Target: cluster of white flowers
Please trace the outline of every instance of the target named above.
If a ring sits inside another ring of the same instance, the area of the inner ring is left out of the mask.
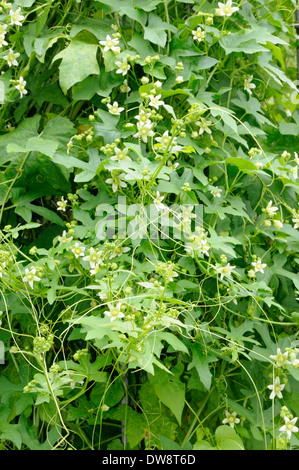
[[[22,26],[23,22],[25,18],[21,13],[21,9],[19,6],[16,10],[10,9],[9,12],[10,21],[9,24],[0,23],[0,50],[4,46],[9,46],[8,42],[6,40],[6,35],[8,31],[8,26]],[[17,60],[21,54],[19,52],[15,52],[10,46],[9,49],[4,52],[7,52],[3,57],[9,67],[16,66],[16,68],[19,64]],[[25,88],[26,82],[22,76],[16,80],[11,80],[15,84],[15,88],[20,92],[20,97],[22,98],[24,94],[28,93]],[[6,7],[12,4],[7,4]]]
[[[134,116],[137,121],[137,127],[138,131],[134,136],[135,138],[139,138],[145,143],[147,142],[148,138],[149,137],[153,137],[154,135],[153,126],[154,128],[154,124],[150,119],[151,115],[151,111],[147,112],[142,109],[141,109],[138,115]]]

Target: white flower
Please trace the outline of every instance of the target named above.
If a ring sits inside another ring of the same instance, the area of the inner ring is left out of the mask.
[[[127,157],[128,148],[123,148],[125,149],[121,150],[117,147],[114,148],[115,154],[110,159],[114,161],[120,161],[124,160],[131,161],[131,159],[128,155]]]
[[[129,65],[126,56],[121,63],[121,61],[116,61],[115,64],[117,65],[118,69],[116,72],[118,74],[122,74],[124,77],[127,74],[130,68],[130,63]]]
[[[218,9],[216,9],[216,14],[219,16],[230,16],[235,12],[239,10],[239,8],[237,7],[232,7],[232,0],[228,0],[226,4],[219,2],[218,5]]]
[[[285,416],[284,418],[285,422],[285,425],[282,426],[279,430],[279,431],[284,432],[286,432],[289,439],[291,438],[291,434],[294,433],[298,432],[298,428],[295,424],[298,418],[296,417],[290,420],[289,418]]]
[[[198,26],[197,30],[193,30],[192,32],[193,36],[193,39],[198,41],[199,42],[203,39],[205,38],[205,32],[199,27]]]
[[[177,138],[175,137],[169,136],[169,130],[165,131],[163,135],[160,137],[155,138],[156,141],[161,144],[162,148],[162,149],[166,149],[170,142],[171,140],[171,144],[168,150],[174,153],[182,150],[183,147],[178,145],[175,145],[177,140]]]
[[[24,16],[20,14],[21,10],[20,6],[16,11],[10,10],[9,15],[10,13],[11,20],[10,24],[13,25],[17,25],[22,26],[22,20],[24,20]]]
[[[74,246],[71,250],[74,254],[76,258],[78,258],[84,256],[85,247],[84,246],[80,246],[78,242],[76,242]]]
[[[125,79],[123,83],[120,87],[120,91],[123,93],[127,93],[131,91],[131,89],[128,85],[128,83],[126,79]]]
[[[278,398],[282,398],[282,393],[280,392],[284,389],[285,385],[286,384],[281,384],[280,381],[279,377],[275,377],[274,382],[273,384],[269,385],[268,385],[267,389],[268,388],[272,391],[269,398],[272,399],[274,399],[276,395]]]
[[[103,262],[102,259],[102,251],[95,251],[93,247],[92,246],[89,250],[89,255],[86,256],[82,259],[85,261],[89,261],[90,265],[91,268],[95,269],[96,267],[97,266]]]
[[[141,110],[139,114],[135,116],[135,119],[139,121],[140,124],[151,124],[150,117],[151,117],[151,113],[147,113],[143,110]]]
[[[63,195],[61,199],[61,200],[57,202],[57,206],[58,206],[57,210],[60,210],[65,212],[66,210],[66,208],[68,201],[64,199]]]
[[[255,262],[251,262],[252,266],[254,266],[255,272],[259,272],[264,273],[264,268],[268,267],[266,263],[262,263],[260,258]]]
[[[5,42],[5,38],[4,35],[0,35],[0,48],[3,46],[7,46],[8,44],[6,40]]]
[[[299,158],[297,152],[294,152],[295,157],[294,158],[297,165],[299,165]]]
[[[210,191],[213,196],[216,197],[220,198],[221,196],[222,189],[221,189],[217,187],[214,187],[216,188]]]
[[[117,319],[123,318],[125,316],[124,313],[121,312],[121,307],[122,305],[120,301],[116,306],[109,304],[108,305],[109,310],[105,311],[104,314],[110,317],[110,320],[111,322]]]
[[[26,282],[31,286],[29,287],[33,288],[33,282],[38,281],[42,280],[41,279],[35,275],[36,271],[36,268],[31,268],[31,270],[30,271],[27,267],[25,270],[25,275],[22,280],[24,282]]]
[[[11,65],[17,66],[18,64],[17,60],[15,59],[18,58],[20,55],[20,53],[14,53],[12,49],[10,47],[9,52],[6,56],[2,57],[8,62],[9,67],[13,66]]]
[[[22,76],[21,78],[20,76],[18,85],[16,85],[16,89],[19,90],[21,97],[22,99],[23,97],[23,95],[27,95],[28,91],[26,89],[25,91],[26,82]]]
[[[277,354],[275,355],[270,355],[270,358],[276,361],[276,366],[279,367],[290,364],[290,363],[288,360],[288,352],[282,353],[280,348],[277,348]]]
[[[65,243],[70,241],[74,238],[71,236],[72,237],[67,237],[67,232],[64,230],[61,236],[58,236],[58,241],[61,243]]]
[[[256,88],[256,86],[253,82],[252,84],[251,82],[253,78],[252,74],[250,77],[246,78],[245,77],[244,84],[244,90],[248,92],[251,96],[252,92],[252,89]]]
[[[118,174],[114,172],[112,172],[112,178],[108,178],[106,181],[107,184],[111,184],[113,192],[115,192],[117,191],[119,187],[127,187],[127,184],[121,180],[123,179],[121,178],[125,177],[125,175],[124,173]]]
[[[237,425],[240,421],[239,417],[238,419],[237,417],[237,413],[235,412],[230,413],[230,412],[226,410],[225,412],[226,418],[221,422],[224,424],[229,424],[233,429],[236,423]]]
[[[212,131],[211,130],[208,126],[211,124],[212,124],[212,122],[204,119],[205,118],[201,118],[201,120],[196,122],[196,125],[198,125],[200,129],[199,130],[199,135],[201,135],[205,132],[208,132],[206,133],[211,134]]]
[[[112,105],[108,103],[107,106],[109,110],[110,113],[114,115],[120,115],[120,112],[124,110],[126,108],[122,107],[119,107],[118,103],[115,100],[113,104],[114,105]]]
[[[177,76],[175,80],[177,84],[178,82],[179,84],[184,82],[184,80],[183,76]]]
[[[153,124],[150,122],[149,122],[142,125],[139,122],[137,125],[138,131],[135,135],[134,133],[134,137],[143,139],[141,140],[146,143],[148,138],[154,136],[154,132],[152,129]]]
[[[107,35],[105,41],[99,41],[100,45],[103,45],[104,47],[104,52],[111,50],[117,53],[119,48],[116,46],[120,43],[119,42],[118,38],[111,38],[110,35]]]
[[[230,263],[227,263],[227,265],[222,267],[219,267],[215,270],[221,274],[220,277],[221,281],[222,280],[224,276],[230,276],[234,268],[236,268],[236,266],[231,266]]]
[[[160,100],[161,96],[161,94],[155,96],[151,94],[149,95],[150,103],[149,101],[149,106],[156,108],[154,109],[159,109],[160,106],[164,105],[164,101]]]
[[[273,201],[272,203],[272,199],[268,204],[265,210],[268,214],[270,217],[274,216],[277,211],[278,211],[278,207],[274,206],[272,208]]]
[[[156,193],[156,199],[155,197],[154,202],[155,206],[159,212],[159,210],[164,210],[166,206],[161,202],[164,200],[165,196],[160,196],[160,194],[158,190]]]

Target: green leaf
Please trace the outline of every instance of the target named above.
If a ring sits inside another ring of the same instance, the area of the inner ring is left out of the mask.
[[[53,60],[62,59],[62,61],[59,67],[59,81],[62,91],[66,94],[68,89],[75,84],[82,81],[90,75],[94,74],[98,75],[100,71],[97,59],[97,54],[98,46],[94,44],[90,44],[73,39],[67,48],[56,55]]]
[[[153,43],[163,47],[165,46],[167,38],[166,30],[174,32],[178,31],[176,27],[165,22],[158,16],[154,13],[150,13],[149,15],[148,26],[143,26],[144,30],[144,39],[146,39]]]
[[[236,432],[234,429],[229,426],[221,425],[216,430],[215,435],[216,443],[220,450],[244,450],[244,446],[242,441],[240,437]]]
[[[179,367],[183,365],[181,364],[176,365],[169,374],[163,370],[155,368],[155,372],[154,376],[150,376],[150,383],[154,385],[155,392],[160,401],[166,406],[170,409],[175,416],[179,424],[181,424],[181,419],[184,406],[185,402],[185,384],[181,382],[179,377],[183,371],[181,367]]]

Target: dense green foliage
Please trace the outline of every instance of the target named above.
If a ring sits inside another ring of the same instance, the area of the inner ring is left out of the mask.
[[[296,86],[296,61],[295,0],[256,0],[221,3],[203,0],[50,0],[46,1],[19,0],[0,3],[0,193],[1,205],[0,294],[2,362],[0,366],[0,445],[2,449],[185,449],[298,449],[299,384],[298,307],[299,278],[298,143],[299,113]]]

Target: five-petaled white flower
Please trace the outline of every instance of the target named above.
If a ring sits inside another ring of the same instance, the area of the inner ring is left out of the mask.
[[[246,78],[245,77],[244,84],[244,90],[248,92],[251,96],[252,93],[252,89],[256,88],[256,85],[253,83],[251,83],[253,78],[252,74],[250,77]]]
[[[276,395],[278,398],[282,398],[282,393],[280,392],[284,389],[285,385],[286,384],[281,384],[280,381],[279,377],[275,377],[274,382],[273,384],[269,385],[268,385],[267,389],[268,388],[272,391],[269,398],[272,399],[274,399]]]
[[[220,198],[221,196],[222,189],[221,189],[217,187],[214,187],[216,188],[210,191],[213,196],[216,197]]]
[[[262,259],[257,259],[257,261],[255,262],[251,262],[252,266],[254,266],[255,272],[259,272],[264,273],[264,268],[268,267],[266,263],[262,263],[261,260]]]
[[[153,126],[153,122],[152,124],[149,120],[147,123],[143,124],[139,122],[138,121],[137,126],[138,132],[133,136],[136,138],[141,138],[143,142],[147,142],[148,137],[150,137],[154,136],[154,132],[152,128]]]
[[[205,31],[204,31],[199,27],[198,26],[197,30],[193,30],[192,32],[193,36],[193,39],[198,41],[199,42],[203,39],[205,38]]]
[[[64,230],[61,236],[58,236],[58,241],[61,243],[66,243],[72,240],[73,238],[72,236],[68,237],[67,236],[67,232]]]
[[[113,155],[110,159],[114,161],[122,161],[124,160],[131,161],[131,158],[127,155],[128,149],[129,148],[126,148],[122,149],[122,150],[117,147],[114,148],[115,155]]]
[[[298,418],[296,417],[292,419],[290,419],[286,416],[284,417],[285,423],[279,430],[279,431],[284,432],[286,432],[289,439],[291,439],[291,434],[294,433],[298,432],[299,429],[298,428],[295,424],[296,423]]]
[[[223,276],[230,276],[234,268],[236,268],[236,266],[231,266],[230,263],[227,263],[227,265],[222,267],[219,267],[215,270],[220,273],[220,278],[221,280],[225,277]]]
[[[123,312],[121,310],[122,305],[120,301],[116,306],[111,305],[113,304],[108,304],[108,306],[109,310],[108,310],[103,313],[109,317],[111,322],[117,319],[123,318],[125,316]]]
[[[23,282],[27,282],[29,284],[31,288],[33,288],[33,284],[35,281],[37,282],[41,280],[38,276],[35,275],[36,271],[36,268],[31,268],[31,270],[30,271],[27,267],[25,270],[25,275],[22,280]]]
[[[74,246],[71,250],[74,254],[76,258],[78,258],[84,256],[85,247],[81,245],[80,246],[78,242],[76,242]]]
[[[111,38],[110,35],[106,35],[106,40],[99,41],[100,45],[104,46],[104,52],[111,50],[115,52],[117,52],[119,48],[117,47],[119,43],[119,39],[117,38]]]
[[[115,64],[116,64],[118,68],[116,72],[118,74],[122,74],[124,77],[127,74],[130,68],[130,64],[128,62],[126,56],[121,63],[121,61],[116,61]]]
[[[26,82],[23,78],[22,76],[21,76],[18,81],[18,83],[15,87],[20,93],[20,97],[22,98],[24,94],[26,94],[29,92],[25,89],[26,83]]]
[[[115,100],[114,103],[112,105],[108,103],[107,106],[109,110],[110,113],[114,115],[120,115],[120,112],[124,110],[126,108],[122,107],[119,107],[118,103]]]
[[[288,360],[288,351],[287,351],[284,353],[282,353],[280,348],[277,348],[277,352],[276,355],[270,355],[270,358],[276,361],[276,366],[281,367],[290,364],[290,363]]]
[[[159,109],[160,106],[164,105],[164,101],[160,100],[161,96],[161,94],[155,96],[151,94],[149,96],[149,106],[156,108],[154,109]]]
[[[98,265],[103,263],[102,256],[103,251],[96,251],[92,246],[89,250],[89,255],[86,256],[82,259],[85,261],[89,261],[90,265],[91,268],[95,269]]]
[[[64,199],[64,197],[62,196],[60,201],[57,202],[57,206],[58,206],[57,210],[63,211],[65,212],[66,210],[66,206],[67,208],[68,201]]]
[[[205,132],[207,132],[209,134],[213,133],[209,127],[210,124],[212,124],[212,122],[204,119],[205,118],[201,118],[201,120],[196,122],[195,124],[199,126],[199,132],[198,130],[199,135],[201,135]]]
[[[112,177],[107,179],[106,182],[107,184],[111,184],[113,192],[115,192],[117,191],[119,187],[127,187],[127,184],[123,181],[122,180],[123,177],[125,177],[125,173],[122,173],[118,175],[117,172],[112,171]]]
[[[16,59],[20,56],[20,53],[14,53],[12,49],[10,47],[9,52],[6,56],[3,57],[7,62],[10,68],[12,65],[17,66],[18,64],[18,63]]]
[[[216,14],[219,16],[230,16],[235,12],[239,10],[239,8],[237,7],[233,7],[232,4],[232,0],[228,0],[226,4],[219,2],[218,5],[218,9],[216,9]]]
[[[235,425],[236,424],[240,423],[240,419],[237,417],[237,413],[235,412],[230,413],[227,409],[225,412],[226,418],[221,422],[224,424],[229,424],[233,429]]]
[[[10,24],[13,25],[17,25],[22,26],[22,21],[24,20],[24,16],[20,14],[21,10],[20,6],[16,11],[10,10],[9,15],[10,13],[11,20]]]
[[[182,146],[176,145],[175,146],[177,139],[176,137],[169,136],[169,130],[165,131],[161,137],[156,137],[155,139],[162,147],[162,149],[166,149],[169,144],[170,144],[168,151],[174,153],[182,150],[183,148]]]
[[[271,205],[273,204],[272,200],[267,204],[267,208],[266,206],[265,210],[270,217],[273,217],[276,213],[278,211],[278,207],[274,206]]]

